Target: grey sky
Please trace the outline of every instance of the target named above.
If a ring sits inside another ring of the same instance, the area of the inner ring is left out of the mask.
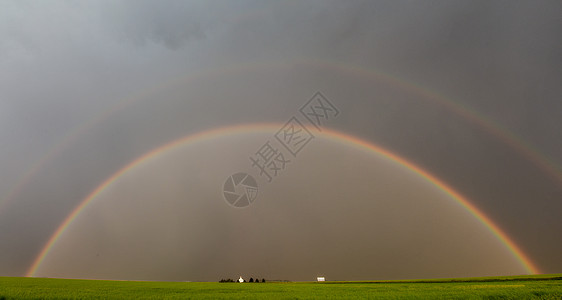
[[[472,120],[464,118],[420,94],[420,89],[431,91],[472,112],[475,119],[483,118],[527,145],[537,156],[546,157],[559,177],[562,164],[562,42],[560,38],[562,6],[558,1],[310,1],[305,2],[277,1],[62,1],[58,2],[0,1],[0,141],[0,275],[19,276],[24,274],[50,235],[70,211],[103,180],[140,155],[181,136],[231,124],[286,121],[317,89],[325,93],[343,113],[328,126],[383,146],[411,160],[467,196],[513,238],[544,272],[562,272],[561,241],[562,182],[538,167],[518,150]],[[403,86],[365,75],[370,70],[400,79]],[[433,276],[438,272],[403,273],[388,274],[394,278]],[[30,175],[30,171],[51,149],[60,150]],[[78,131],[70,140],[67,136],[89,120],[99,120]],[[508,272],[509,268],[499,267],[481,273]],[[128,99],[134,99],[120,109],[111,108]],[[223,177],[209,183],[220,189]],[[466,274],[478,275],[478,270],[466,270]],[[173,272],[161,278],[175,279]],[[212,172],[224,171],[217,165]]]

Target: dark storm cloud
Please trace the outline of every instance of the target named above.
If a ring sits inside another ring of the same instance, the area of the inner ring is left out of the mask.
[[[50,3],[7,1],[0,5],[0,167],[0,239],[0,275],[22,275],[55,227],[76,204],[108,176],[139,155],[180,136],[217,126],[248,122],[285,121],[305,99],[319,88],[335,99],[343,114],[332,126],[381,144],[421,165],[468,196],[502,226],[547,272],[559,272],[562,264],[558,254],[562,248],[556,237],[561,231],[561,186],[515,149],[472,122],[462,118],[417,94],[348,72],[299,63],[303,61],[335,61],[387,73],[438,92],[514,134],[551,160],[553,166],[562,166],[562,100],[562,80],[560,3],[555,1],[515,2],[485,1],[308,1],[304,3],[272,1],[201,2],[177,1],[71,1]],[[4,198],[38,160],[63,141],[72,130],[134,93],[142,95],[137,101],[82,132],[29,180],[24,189],[4,206]],[[228,74],[218,71],[213,75],[162,87],[152,94],[141,91],[184,76],[203,74],[206,69],[225,70],[233,66],[243,66]],[[248,71],[245,67],[277,62],[277,67]]]
[[[189,40],[205,38],[205,34],[201,22],[197,20],[205,17],[200,15],[207,13],[203,9],[200,4],[188,1],[168,1],[165,3],[160,3],[152,1],[138,1],[134,3],[118,1],[119,2],[109,2],[102,5],[102,15],[109,30],[114,32],[118,37],[123,38],[137,45],[146,45],[147,41],[159,44],[162,44],[171,49],[177,49],[185,45]]]

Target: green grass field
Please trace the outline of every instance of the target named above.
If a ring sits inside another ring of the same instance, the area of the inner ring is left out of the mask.
[[[437,299],[562,299],[562,274],[547,275],[502,277],[400,281],[344,282],[327,282],[323,283],[309,282],[283,283],[199,283],[165,282],[111,281],[34,278],[0,277],[0,299],[167,299],[325,299],[381,298],[390,299],[420,298]]]

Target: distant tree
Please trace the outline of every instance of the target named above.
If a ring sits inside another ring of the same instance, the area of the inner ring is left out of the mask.
[[[266,281],[263,277],[261,282],[263,283],[267,282]]]
[[[254,279],[253,278],[250,278],[249,282],[252,282],[250,283],[254,282]]]
[[[255,280],[256,283],[259,283],[260,281],[257,277]]]

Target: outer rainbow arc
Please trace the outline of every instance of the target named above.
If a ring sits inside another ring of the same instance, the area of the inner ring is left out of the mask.
[[[558,184],[562,184],[562,171],[557,164],[539,151],[534,147],[517,136],[510,131],[503,128],[480,113],[468,107],[451,100],[444,96],[414,82],[396,77],[390,74],[378,72],[351,65],[328,61],[319,61],[311,64],[320,67],[333,68],[349,72],[358,74],[363,77],[367,77],[375,78],[420,95],[424,98],[444,107],[450,111],[474,124],[478,125],[486,130],[488,134],[494,136],[520,153],[518,153],[537,165],[541,170],[554,178]]]
[[[562,184],[562,172],[558,166],[532,146],[522,140],[509,131],[504,129],[480,114],[420,85],[389,74],[339,62],[334,62],[322,60],[297,60],[294,64],[299,64],[336,69],[342,71],[358,74],[365,77],[378,79],[414,93],[421,95],[426,99],[439,104],[467,120],[482,127],[518,152],[556,180],[558,184]],[[236,72],[249,69],[259,69],[265,67],[289,67],[286,63],[275,62],[271,63],[248,65],[235,65],[225,68],[202,71],[202,75],[198,73],[173,79],[156,85],[124,99],[112,106],[101,115],[95,116],[85,123],[70,131],[56,144],[51,148],[24,173],[14,186],[0,202],[0,214],[4,205],[17,195],[29,181],[43,166],[49,160],[60,154],[65,147],[83,132],[104,120],[110,115],[126,107],[149,94],[183,82],[198,78],[212,76],[228,72]]]
[[[155,85],[134,93],[132,95],[122,98],[117,102],[101,113],[94,116],[67,132],[62,138],[46,151],[44,155],[34,162],[31,166],[20,178],[16,183],[14,187],[7,192],[5,197],[0,198],[0,213],[2,213],[3,206],[7,204],[17,195],[18,195],[29,182],[43,167],[48,162],[61,154],[65,148],[73,142],[83,133],[97,125],[115,113],[126,108],[149,95],[181,83],[188,81],[210,77],[224,73],[235,72],[256,67],[255,65],[233,65],[233,66],[209,69],[198,73],[164,81]],[[257,67],[264,67],[261,65],[257,65]],[[287,66],[279,64],[279,66]]]
[[[469,212],[493,234],[507,249],[522,266],[531,274],[539,274],[540,270],[510,237],[502,230],[488,217],[465,197],[441,180],[408,160],[397,155],[382,147],[338,131],[323,128],[323,131],[319,135],[337,142],[346,142],[366,151],[376,153],[404,167],[415,174],[421,177],[434,186],[448,195]],[[263,123],[261,124],[248,124],[224,127],[209,130],[182,137],[155,149],[137,158],[131,162],[107,179],[88,195],[65,219],[49,239],[25,275],[32,278],[58,239],[87,206],[102,192],[116,182],[118,178],[130,171],[140,164],[176,147],[190,143],[194,143],[221,137],[227,134],[257,131],[275,131],[283,124]]]

